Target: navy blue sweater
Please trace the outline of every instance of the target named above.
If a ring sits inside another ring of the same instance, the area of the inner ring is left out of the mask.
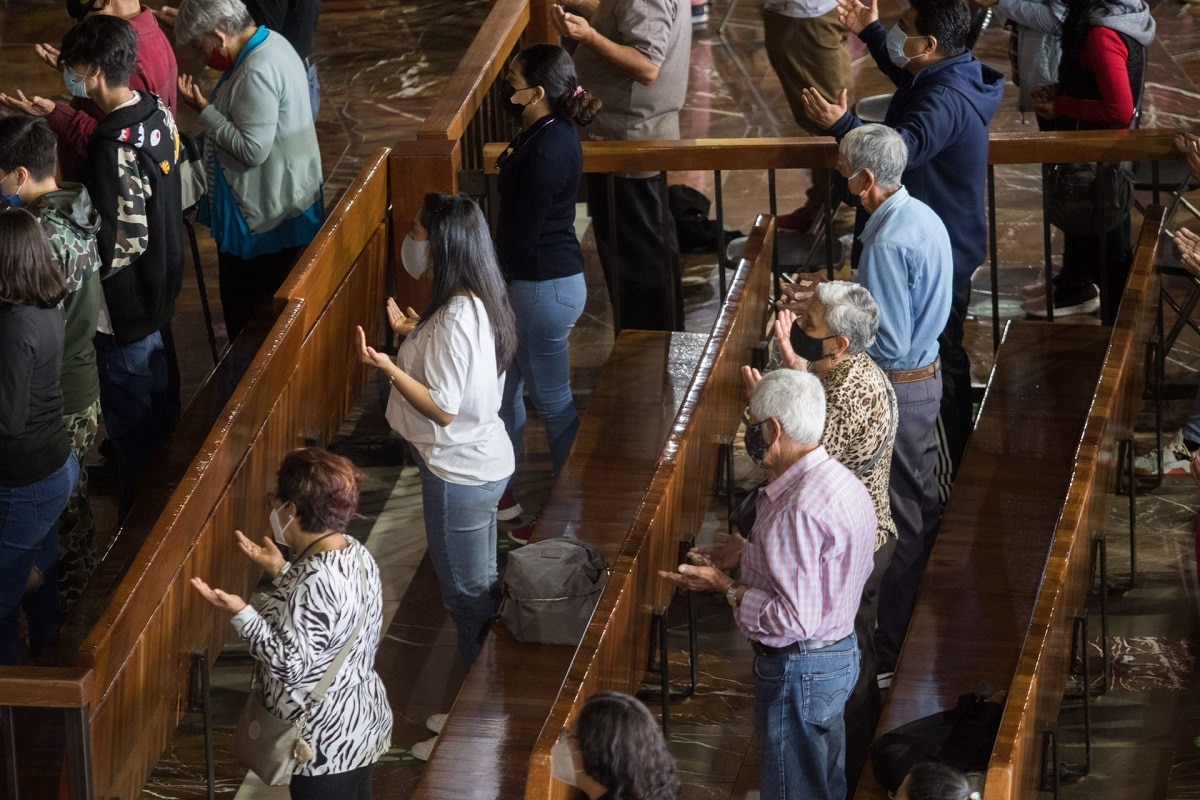
[[[988,147],[988,126],[1002,99],[1004,76],[981,63],[968,51],[913,73],[892,64],[886,49],[887,30],[876,20],[859,34],[882,72],[898,87],[886,113],[885,124],[897,130],[908,145],[909,155],[902,182],[911,194],[931,207],[947,227],[952,248],[956,287],[962,285],[986,258],[987,236],[984,201]],[[828,132],[839,140],[864,122],[849,111]],[[866,213],[860,209],[859,228]]]
[[[538,121],[514,140],[513,149],[501,166],[498,181],[500,204],[496,243],[500,264],[506,280],[539,281],[565,277],[581,273],[583,269],[583,258],[574,230],[576,197],[582,168],[582,154],[578,136],[572,123],[559,117],[551,116]]]

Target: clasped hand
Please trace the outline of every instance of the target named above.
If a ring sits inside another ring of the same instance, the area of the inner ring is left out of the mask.
[[[742,536],[719,533],[713,546],[691,548],[687,554],[687,563],[680,564],[675,572],[667,571],[659,571],[659,576],[664,579],[690,590],[704,592],[725,592],[733,582],[724,571],[738,566],[746,541]]]

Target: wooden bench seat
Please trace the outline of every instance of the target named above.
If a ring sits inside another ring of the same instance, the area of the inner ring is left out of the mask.
[[[591,396],[571,453],[538,520],[534,540],[569,535],[591,543],[602,552],[612,572],[579,647],[517,643],[502,625],[494,625],[454,704],[413,798],[504,798],[565,796],[566,786],[549,780],[549,749],[579,701],[595,687],[634,692],[645,672],[652,616],[662,611],[674,590],[665,590],[656,570],[676,565],[681,540],[690,539],[715,485],[719,430],[730,436],[740,420],[742,389],[738,369],[761,339],[770,283],[771,218],[761,216],[752,235],[754,244],[733,283],[723,310],[710,334],[622,331]],[[723,424],[704,428],[717,415]]]
[[[1115,329],[1086,324],[1016,321],[1007,326],[979,415],[942,521],[941,528],[918,593],[917,602],[877,732],[884,733],[913,720],[952,707],[959,695],[975,691],[982,683],[1008,692],[1004,712],[1010,730],[1002,727],[993,758],[1003,750],[1022,763],[1015,779],[1010,764],[994,777],[989,768],[987,798],[1033,797],[1041,781],[1040,730],[1035,733],[1030,702],[1041,703],[1035,714],[1041,729],[1053,723],[1067,678],[1067,663],[1075,617],[1082,612],[1089,581],[1091,526],[1103,528],[1103,515],[1094,515],[1115,490],[1117,439],[1128,434],[1142,385],[1134,385],[1155,308],[1145,285],[1152,273],[1158,218],[1149,218],[1144,226],[1137,262]],[[861,800],[887,797],[868,764],[855,796]],[[1120,410],[1102,398],[1124,397]],[[1095,508],[1081,519],[1081,507]]]

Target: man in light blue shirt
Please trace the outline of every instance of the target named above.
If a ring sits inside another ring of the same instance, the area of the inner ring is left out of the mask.
[[[898,535],[897,547],[880,588],[877,636],[879,675],[892,672],[903,640],[921,577],[939,526],[942,512],[934,470],[937,456],[936,423],[943,394],[938,339],[950,316],[953,287],[953,259],[949,235],[941,219],[930,207],[910,195],[900,182],[909,155],[901,134],[884,125],[865,125],[847,133],[839,147],[839,171],[848,178],[849,191],[857,196],[870,216],[862,232],[858,282],[868,289],[881,310],[876,341],[866,350],[893,382],[899,414],[889,485],[891,508]]]

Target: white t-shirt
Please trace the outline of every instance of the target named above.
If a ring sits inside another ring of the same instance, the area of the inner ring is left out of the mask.
[[[429,469],[442,480],[461,485],[476,485],[508,478],[515,469],[514,453],[499,414],[504,376],[496,372],[494,333],[483,302],[475,296],[454,296],[437,314],[414,330],[399,349],[395,363],[409,375],[429,388],[434,404],[455,418],[448,426],[440,426],[417,411],[393,386],[385,415],[391,427],[414,446]]]

